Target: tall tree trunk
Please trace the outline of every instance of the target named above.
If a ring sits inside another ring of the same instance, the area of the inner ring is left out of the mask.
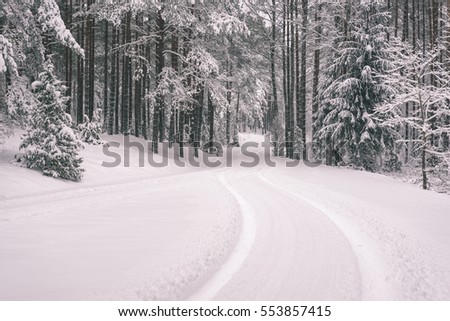
[[[124,135],[129,135],[130,131],[129,124],[130,124],[129,109],[131,108],[130,103],[130,86],[131,78],[130,80],[131,70],[131,60],[127,52],[124,52],[123,56],[122,77],[122,131]],[[126,48],[130,42],[131,42],[131,11],[128,11],[125,18],[125,21],[122,38]],[[127,48],[124,50],[127,51]]]
[[[0,70],[0,124],[4,118],[2,117],[6,117],[7,112],[6,97],[6,68]],[[0,0],[0,38],[2,50],[0,49],[0,55],[4,55],[2,51],[6,49],[3,42],[4,38],[4,32],[7,21],[7,17],[4,8],[4,4],[3,0]]]
[[[303,69],[301,69],[300,60],[300,58],[303,63],[303,57],[304,56],[300,57],[300,45],[303,46],[303,40],[306,39],[306,34],[303,28],[304,21],[302,19],[301,41],[301,45],[300,42],[299,17],[298,7],[299,5],[299,0],[295,0],[294,4],[295,16],[295,102],[296,110],[295,108],[296,116],[296,121],[297,127],[301,128],[302,118],[301,111],[302,113],[302,105],[303,85],[306,89],[306,85],[303,81]],[[304,0],[302,0],[303,5]]]
[[[128,56],[127,76],[128,82],[127,80],[128,86],[128,134],[131,134],[133,131],[133,110],[134,112],[133,103],[134,105],[133,96],[133,82],[134,64],[132,56]],[[130,44],[130,50],[132,48],[131,44],[132,40],[132,30],[131,23],[133,15],[130,10],[129,15],[129,20],[127,19],[127,29],[126,40],[127,44]]]
[[[436,39],[434,23],[434,0],[428,0],[428,4],[427,2],[428,8],[427,12],[428,10],[429,38],[429,46],[431,51],[433,51],[436,43]],[[435,77],[433,73],[435,69],[435,61],[433,60],[430,64],[431,73],[430,78],[430,85],[435,86],[436,86],[436,84]],[[436,135],[431,135],[431,145],[436,147],[437,139]],[[430,125],[433,130],[436,129],[436,120],[434,117]],[[430,109],[433,110],[435,106],[430,106]]]
[[[230,126],[231,116],[230,108],[232,99],[232,83],[230,79],[229,79],[226,84],[227,88],[227,103],[228,103],[226,107],[226,144],[229,144],[231,140]],[[227,60],[227,74],[228,78],[232,78],[232,65],[230,61],[231,60]]]
[[[177,140],[175,136],[176,134],[176,128],[177,124],[176,123],[179,107],[172,97],[171,112],[170,116],[169,137],[169,142],[172,147],[172,143]],[[172,35],[172,53],[171,57],[172,63],[172,68],[178,76],[179,63],[178,54],[178,35],[176,34],[176,30],[172,30],[173,34]]]
[[[116,74],[115,79],[115,99],[114,108],[115,112],[113,113],[115,114],[114,121],[114,134],[119,134],[120,130],[120,117],[119,108],[120,86],[120,72],[121,68],[120,61],[121,61],[118,49],[116,49],[115,54],[115,61],[112,62],[116,65],[115,70]],[[116,44],[117,46],[120,42],[120,32],[121,28],[117,26],[116,31]]]
[[[180,157],[184,159],[184,147],[185,127],[187,114],[186,110],[188,106],[190,107],[188,102],[184,102],[180,111],[178,129],[178,140],[180,151]],[[190,49],[189,44],[189,36],[185,36],[183,39],[183,52],[184,60],[182,66],[185,70],[188,66],[186,59],[189,54]],[[191,85],[191,78],[192,77],[188,76],[188,80],[184,80],[184,84],[188,89]],[[189,35],[189,32],[186,33]]]
[[[421,19],[420,21],[421,13],[421,9],[420,4],[423,3],[423,0],[417,0],[417,7],[416,5],[417,13],[417,45],[419,45],[422,38],[421,30]]]
[[[427,190],[428,188],[428,182],[426,166],[426,146],[425,146],[423,147],[422,148],[421,154],[422,172],[422,185],[423,189]],[[425,144],[426,144],[426,140],[425,131],[422,135],[422,143]]]
[[[238,91],[237,94],[236,113],[235,125],[234,130],[234,137],[235,141],[234,142],[235,144],[239,144],[239,140],[238,136],[239,130],[239,125],[240,119],[239,115],[240,111],[240,91]]]
[[[143,105],[142,120],[142,128],[143,136],[145,140],[148,140],[148,105],[146,97],[149,81],[148,76],[149,78],[148,67],[148,63],[150,60],[150,49],[148,45],[144,45],[144,53],[143,53],[146,59],[146,60],[143,65],[143,70],[142,93],[142,101]]]
[[[194,156],[199,157],[200,142],[202,135],[203,113],[203,109],[205,89],[205,85],[202,80],[198,85],[197,92],[195,96],[196,104],[193,116],[193,126],[194,128],[192,141],[194,142]],[[209,94],[209,88],[208,90],[208,96]]]
[[[91,19],[90,44],[89,75],[89,91],[90,89],[89,95],[90,99],[89,100],[89,118],[91,119],[93,118],[93,114],[95,107],[95,20],[94,15],[91,15]],[[91,4],[95,3],[95,0],[91,0]]]
[[[133,86],[134,62],[132,56],[128,56],[128,65],[126,70],[128,74],[127,76],[128,82],[127,80],[128,86],[128,134],[131,134],[133,131],[133,114],[134,110],[133,106],[134,104],[133,97]],[[126,40],[127,44],[131,44],[129,48],[133,51],[134,48],[131,46],[132,38],[132,30],[131,23],[133,15],[130,11],[130,18],[127,17],[127,29]]]
[[[412,30],[412,42],[413,52],[415,53],[417,48],[417,44],[418,32],[417,28],[418,22],[416,15],[416,10],[419,11],[417,5],[417,10],[416,7],[416,0],[412,0],[412,10],[411,14]],[[411,151],[415,151],[416,130],[417,129],[412,128],[411,131],[410,135],[412,139],[412,141],[410,144]],[[412,114],[414,115],[416,112],[416,105],[413,101],[413,103],[411,103]]]
[[[289,28],[287,23],[288,17],[288,4],[289,0],[285,0],[283,4],[283,42],[282,40],[283,51],[282,55],[283,61],[283,88],[285,108],[285,156],[289,158],[289,151],[290,133],[289,129],[290,125],[290,107],[289,94],[290,82],[289,71],[290,67],[289,62],[289,57],[290,53],[289,48]]]
[[[215,142],[214,141],[214,118],[215,114],[214,110],[214,106],[212,101],[211,94],[210,90],[208,88],[208,111],[209,131],[209,143]]]
[[[434,26],[433,11],[434,10],[433,5],[433,0],[428,0],[427,7],[428,16],[428,20],[429,30],[428,28],[429,35],[429,39],[430,49],[433,50],[435,42],[435,36],[434,32],[435,32]]]
[[[150,123],[150,117],[149,100],[147,99],[147,95],[150,90],[150,81],[149,68],[151,60],[152,52],[150,43],[145,44],[145,62],[143,70],[143,79],[144,77],[143,86],[144,89],[143,94],[144,105],[143,118],[143,127],[142,129],[145,141],[149,139]],[[148,26],[147,27],[148,32],[150,33],[152,29],[150,22],[147,22]]]
[[[115,27],[113,26],[112,30],[111,59],[111,75],[109,85],[110,87],[108,119],[108,134],[111,135],[114,133],[114,121],[117,116],[115,111],[116,99],[116,60],[117,52],[116,54],[117,46],[117,32]]]
[[[447,16],[446,14],[447,20],[447,29],[444,34],[445,34],[446,39],[447,53],[447,58],[446,56],[447,61],[446,66],[447,70],[450,70],[450,0],[447,0]],[[445,151],[449,151],[450,149],[450,137],[449,133],[445,133],[444,135],[443,142],[443,147]],[[449,126],[450,124],[450,117],[448,114],[445,118],[444,122],[445,126]]]
[[[109,24],[107,20],[105,20],[104,41],[104,67],[103,65],[104,70],[103,89],[104,89],[103,94],[104,98],[103,107],[105,127],[106,127],[108,132],[110,132],[109,125],[110,124],[109,119],[111,118],[110,111],[108,107],[108,78],[109,66],[108,62],[109,50],[108,42],[109,44]]]
[[[409,2],[408,0],[404,0],[403,18],[402,39],[403,42],[408,42],[409,40]],[[406,140],[405,149],[405,163],[409,162],[410,144],[410,128],[408,124],[406,124],[405,127],[405,142]],[[409,109],[410,107],[408,102],[406,102],[405,107],[405,117],[408,118],[409,116]]]
[[[95,20],[94,15],[90,12],[92,5],[96,0],[87,0],[87,11],[85,37],[85,48],[86,52],[85,73],[85,85],[86,89],[85,94],[85,101],[87,104],[87,113],[88,117],[92,120],[93,117],[95,93],[94,83],[95,69],[95,30],[94,32]]]
[[[67,103],[67,113],[72,114],[72,83],[73,63],[72,65],[73,57],[72,50],[66,46],[65,51],[65,71],[67,91],[66,94],[69,99]],[[66,22],[68,28],[72,30],[72,14],[73,0],[65,0],[65,4]]]
[[[90,112],[89,108],[90,104],[90,80],[89,78],[90,74],[89,70],[90,64],[90,57],[91,59],[90,52],[91,54],[90,47],[90,42],[91,38],[90,35],[91,27],[91,23],[89,13],[85,17],[84,40],[83,38],[84,44],[85,55],[84,70],[84,84],[85,88],[84,93],[83,120],[84,122],[84,114],[90,116]],[[89,11],[91,0],[86,0],[85,5],[88,13]]]
[[[391,12],[391,0],[387,0],[387,11],[390,12]],[[390,32],[388,28],[387,33],[387,40],[389,43],[390,39]],[[389,18],[389,25],[391,24],[391,20]]]
[[[350,28],[351,9],[351,0],[346,0],[345,7],[345,16],[343,28],[344,36],[345,40],[349,40],[349,37],[348,37],[350,33],[349,26]],[[345,70],[345,67],[344,68]]]
[[[135,123],[134,125],[135,129],[134,134],[137,138],[141,136],[142,113],[142,77],[140,76],[135,77],[134,86],[135,90],[134,95],[134,99],[135,109],[134,107],[135,112],[134,117]]]
[[[422,142],[421,153],[421,157],[422,179],[422,186],[424,190],[428,189],[427,165],[427,157],[426,153],[428,140],[426,135],[426,131],[422,128],[421,138]],[[423,126],[424,128],[425,126],[426,120],[428,117],[425,107],[421,101],[420,106],[421,115]]]
[[[290,0],[290,13],[289,17],[290,23],[289,22],[290,30],[290,67],[289,74],[290,72],[289,103],[290,108],[289,126],[290,142],[289,155],[290,159],[294,157],[294,152],[293,148],[294,140],[295,114],[295,107],[296,103],[295,98],[295,92],[296,74],[295,49],[295,36],[296,38],[295,29],[295,24],[294,20],[295,18],[294,14],[295,8],[295,0]]]
[[[394,5],[394,36],[397,37],[398,35],[399,10],[399,0],[395,0]]]
[[[83,123],[84,113],[84,79],[85,61],[82,56],[78,55],[77,60],[77,124]],[[78,26],[77,40],[79,44],[82,44],[84,39],[84,29],[85,21],[79,21]],[[83,2],[83,0],[79,0],[78,3],[81,9]],[[85,55],[87,57],[87,51]]]
[[[270,120],[270,124],[273,135],[274,133],[274,138],[277,143],[278,139],[278,96],[276,82],[276,45],[277,41],[276,36],[276,11],[277,7],[276,4],[276,0],[272,0],[272,9],[271,24],[272,22],[270,49],[271,74],[272,102],[272,116]],[[277,146],[275,146],[275,155],[278,156],[277,150]],[[274,122],[276,123],[276,127],[274,129]]]
[[[134,116],[135,123],[134,125],[135,129],[134,133],[136,137],[140,137],[141,133],[142,119],[142,81],[143,81],[141,72],[142,68],[141,58],[142,52],[142,46],[138,44],[136,48],[138,59],[135,64],[138,71],[138,73],[135,78],[134,85],[135,90],[134,95],[134,111],[135,109]],[[135,39],[138,40],[140,35],[140,31],[143,26],[143,18],[141,14],[136,15],[136,22],[137,30],[135,34]]]
[[[313,81],[312,98],[312,103],[313,125],[315,122],[317,113],[319,109],[319,86],[320,66],[321,58],[320,60],[321,48],[320,50],[321,42],[322,31],[321,22],[321,15],[322,3],[318,3],[316,11],[314,16],[315,26],[315,34],[316,32],[315,40],[314,63]]]
[[[163,131],[164,125],[163,111],[164,107],[164,99],[161,93],[157,92],[156,101],[154,109],[153,122],[153,152],[158,154],[158,142],[163,140],[164,130]],[[163,19],[161,9],[157,14],[156,19],[157,31],[158,37],[156,45],[156,88],[159,88],[161,74],[164,67],[164,57],[163,53],[164,49],[164,39],[165,37],[164,32],[165,24]]]
[[[124,114],[126,109],[126,113],[128,116],[128,111],[126,106],[128,103],[128,87],[126,81],[126,74],[127,76],[126,67],[127,63],[126,62],[126,24],[123,20],[120,26],[121,32],[120,38],[121,36],[121,59],[120,57],[121,63],[121,79],[120,92],[121,102],[120,106],[121,110],[120,124],[120,133],[124,134],[125,125],[123,121],[127,118]],[[126,18],[122,19],[126,21]]]
[[[432,40],[435,45],[437,45],[437,43],[439,36],[439,10],[439,5],[438,0],[432,0],[432,6],[433,14],[432,12],[433,30],[433,40]]]
[[[403,16],[402,36],[402,41],[404,42],[408,42],[409,40],[409,0],[402,0],[404,1]]]
[[[306,37],[308,25],[308,0],[302,0],[302,23],[301,56],[301,73],[300,102],[301,106],[297,107],[300,109],[299,116],[299,125],[301,132],[301,142],[303,146],[303,156],[305,160],[307,156],[306,153],[306,96],[306,91],[307,55],[307,41]]]
[[[415,52],[417,44],[417,30],[416,23],[416,0],[412,0],[412,11],[411,15],[412,25],[412,41],[413,51]]]
[[[424,0],[422,3],[422,47],[423,55],[425,58],[426,48],[426,0]]]

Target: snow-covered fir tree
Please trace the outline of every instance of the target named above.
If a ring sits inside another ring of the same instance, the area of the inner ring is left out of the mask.
[[[102,110],[97,108],[94,112],[93,118],[91,121],[87,115],[84,115],[84,123],[78,125],[78,130],[80,138],[85,143],[93,145],[97,145],[102,144],[102,140],[100,136],[102,132],[102,118],[101,120]]]
[[[385,73],[390,60],[389,53],[388,32],[389,14],[383,1],[371,0],[361,2],[360,13],[352,17],[338,28],[334,42],[334,53],[330,58],[325,74],[325,78],[320,105],[315,122],[316,132],[315,138],[326,152],[328,165],[332,165],[331,154],[339,154],[356,166],[372,171],[378,169],[377,156],[382,152],[386,145],[392,142],[390,133],[376,123],[373,118],[373,114],[377,105],[383,102],[392,90],[379,77]],[[336,146],[341,146],[346,144],[338,150]]]
[[[22,138],[20,148],[25,150],[25,154],[18,157],[19,163],[26,167],[39,169],[46,175],[55,178],[62,178],[77,181],[81,179],[84,171],[80,166],[82,162],[82,158],[78,155],[78,151],[82,148],[82,144],[71,128],[71,117],[66,112],[66,103],[68,98],[64,94],[65,88],[62,83],[58,80],[54,74],[54,66],[49,59],[45,64],[45,70],[39,75],[39,79],[32,84],[33,91],[39,103],[31,110],[31,118],[29,127],[26,134]]]

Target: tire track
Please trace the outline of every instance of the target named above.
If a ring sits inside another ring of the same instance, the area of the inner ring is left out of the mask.
[[[394,291],[386,280],[385,269],[385,264],[378,254],[376,246],[356,228],[339,219],[335,213],[327,207],[317,202],[307,198],[273,183],[267,179],[259,172],[259,178],[267,184],[284,192],[288,193],[301,200],[307,203],[318,210],[332,222],[342,233],[348,241],[354,253],[358,260],[362,281],[362,300],[390,300],[394,299]]]
[[[239,270],[249,254],[252,248],[256,236],[257,224],[254,211],[250,204],[233,188],[228,183],[223,174],[218,176],[220,182],[236,200],[240,207],[242,215],[242,230],[238,242],[228,258],[220,268],[208,281],[208,282],[195,293],[188,298],[188,300],[201,301],[212,300],[217,293],[230,281],[235,273]]]

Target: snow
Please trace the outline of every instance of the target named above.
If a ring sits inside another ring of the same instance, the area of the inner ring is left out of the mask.
[[[7,65],[8,65],[10,73],[15,76],[18,76],[17,66],[15,61],[14,58],[14,51],[11,42],[6,38],[2,35],[0,35],[0,73],[6,72],[8,70]]]
[[[347,238],[357,256],[362,279],[362,299],[391,300],[448,300],[450,293],[450,275],[448,268],[450,261],[450,240],[448,211],[450,203],[450,197],[416,189],[383,176],[361,172],[323,168],[312,170],[302,171],[297,178],[286,172],[275,175],[273,171],[266,176],[274,182],[276,177],[277,185],[307,200],[319,209],[335,223]]]
[[[361,136],[361,142],[370,141],[371,137],[369,133],[366,130]]]
[[[4,53],[0,52],[0,72],[2,73],[7,71],[7,70],[3,56],[3,54]]]
[[[43,82],[42,82],[38,80],[34,81],[31,85],[32,90],[36,90],[38,88],[43,86]]]
[[[62,20],[59,8],[57,4],[54,0],[42,0],[38,9],[38,19],[44,32],[49,30],[54,32],[57,40],[62,44],[70,48],[75,51],[78,55],[84,56],[84,51],[76,41],[70,31],[66,27],[63,20]]]
[[[67,126],[63,126],[63,127],[60,132],[61,135],[63,136],[67,136],[74,140],[76,140],[77,139],[75,134],[71,128]]]
[[[450,232],[450,196],[422,190],[381,175],[324,166],[311,168],[301,165],[287,169],[285,159],[276,159],[277,167],[273,168],[261,164],[252,168],[239,167],[239,160],[246,160],[235,149],[232,167],[221,166],[215,169],[174,166],[171,153],[168,167],[138,167],[139,159],[137,148],[130,148],[130,167],[102,168],[101,162],[111,160],[102,154],[102,146],[87,146],[80,154],[84,159],[85,177],[78,183],[44,177],[39,172],[10,165],[18,145],[18,134],[0,147],[0,282],[0,300],[163,300],[167,299],[250,300],[450,300]],[[263,140],[261,135],[241,134],[241,143]],[[122,141],[122,136],[102,136],[103,141]],[[132,138],[133,142],[147,143],[140,139]],[[258,156],[263,157],[264,151],[258,149]],[[122,146],[116,151],[124,155]]]
[[[189,297],[189,300],[198,300],[203,301],[213,299],[222,288],[230,281],[234,274],[238,272],[252,249],[256,235],[257,227],[255,212],[249,203],[235,190],[228,184],[224,175],[220,175],[219,179],[221,183],[236,200],[241,208],[242,220],[242,226],[240,238],[229,258],[227,260],[220,268],[218,272],[198,291],[193,295]]]
[[[102,160],[101,147],[87,146],[82,153],[87,171],[84,183],[78,184],[47,178],[36,172],[12,166],[5,162],[13,154],[7,145],[2,154],[1,177],[2,183],[0,213],[0,284],[0,298],[67,299],[178,299],[186,292],[186,287],[195,288],[199,282],[215,271],[234,243],[240,228],[240,216],[235,201],[218,182],[210,182],[210,175],[203,175],[197,172],[174,175],[163,170],[126,168],[110,170],[100,167]],[[224,195],[217,200],[213,195]]]

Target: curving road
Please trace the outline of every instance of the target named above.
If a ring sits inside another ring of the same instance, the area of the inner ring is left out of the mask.
[[[450,300],[450,238],[448,210],[450,203],[448,196],[424,192],[380,176],[359,172],[322,167],[316,168],[286,168],[284,161],[278,158],[275,169],[260,163],[251,169],[238,166],[244,158],[236,152],[232,168],[223,166],[217,169],[186,170],[184,174],[167,172],[162,177],[134,180],[130,182],[77,188],[29,196],[8,198],[0,201],[0,300],[89,300],[93,299],[144,300],[186,299],[192,300]],[[261,140],[260,136],[247,135],[248,140]],[[257,153],[262,159],[264,151],[258,148]]]
[[[447,267],[450,261],[449,197],[419,190],[384,177],[366,173],[322,167],[310,168],[303,166],[288,169],[284,160],[276,159],[276,167],[268,167],[262,164],[250,169],[236,167],[229,169],[220,175],[230,193],[236,197],[248,226],[235,247],[235,252],[247,254],[247,258],[236,261],[233,256],[204,286],[187,298],[197,300],[441,300],[448,300],[450,296],[450,274]],[[256,141],[262,138],[257,136],[249,136]],[[258,153],[261,160],[264,152],[260,149]]]
[[[255,221],[254,241],[246,259],[228,282],[213,296],[199,297],[199,299],[238,300],[349,300],[361,298],[361,280],[357,259],[347,239],[331,221],[316,208],[292,195],[269,184],[256,173],[239,175],[229,178],[229,184],[251,206]]]

